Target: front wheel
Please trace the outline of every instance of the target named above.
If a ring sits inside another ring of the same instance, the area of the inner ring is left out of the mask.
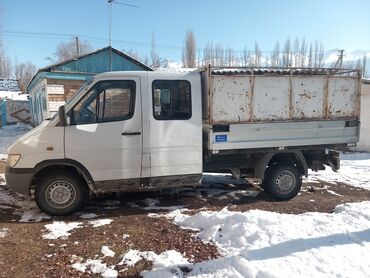
[[[54,172],[50,172],[41,178],[39,181],[35,191],[35,199],[37,204],[40,209],[50,215],[57,216],[70,214],[82,208],[88,197],[88,191],[82,179],[77,174]]]
[[[301,188],[302,182],[301,175],[299,171],[295,166],[291,165],[282,165],[277,164],[272,166],[268,171],[265,177],[264,184],[264,190],[272,197],[277,200],[284,201],[289,200],[296,196],[299,192]]]

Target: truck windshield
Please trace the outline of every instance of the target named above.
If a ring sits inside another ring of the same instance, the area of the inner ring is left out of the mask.
[[[82,85],[78,91],[69,99],[66,101],[65,105],[67,105],[75,99],[80,93],[82,91],[86,90],[89,85],[93,82],[94,78],[91,79]]]
[[[94,77],[92,78],[81,86],[80,88],[71,98],[66,101],[65,105],[67,105],[75,99],[80,93],[81,92],[87,89],[89,85],[93,82],[94,78]],[[58,113],[54,113],[50,118],[44,119],[46,120],[50,120],[50,121],[54,119],[58,116]]]

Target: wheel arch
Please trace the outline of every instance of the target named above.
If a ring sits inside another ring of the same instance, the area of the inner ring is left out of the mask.
[[[281,161],[287,162],[291,164],[297,164],[298,168],[303,175],[308,176],[308,167],[306,159],[301,151],[274,151],[272,152],[268,152],[257,161],[255,169],[255,177],[263,180],[265,176],[266,170],[268,166]]]
[[[37,164],[34,169],[33,183],[37,182],[37,179],[41,177],[43,174],[52,170],[64,168],[62,169],[69,169],[70,171],[74,171],[80,175],[86,183],[86,184],[91,191],[95,192],[95,189],[94,182],[91,175],[87,169],[80,163],[74,160],[70,159],[57,159],[53,160],[45,160]]]

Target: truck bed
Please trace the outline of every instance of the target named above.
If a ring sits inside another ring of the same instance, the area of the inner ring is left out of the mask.
[[[295,146],[353,144],[359,141],[360,91],[361,78],[359,70],[317,69],[270,69],[266,68],[252,69],[247,68],[231,69],[217,69],[209,68],[202,73],[203,123],[203,129],[205,144],[209,150],[221,150],[263,148],[276,148]]]

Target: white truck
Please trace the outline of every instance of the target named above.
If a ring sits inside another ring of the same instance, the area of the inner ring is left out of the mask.
[[[96,193],[158,190],[172,187],[200,185],[202,173],[207,171],[232,173],[236,177],[245,176],[260,178],[262,188],[276,200],[290,200],[300,191],[303,176],[307,176],[308,169],[321,170],[328,164],[335,172],[339,167],[339,150],[356,144],[359,140],[360,72],[356,70],[329,69],[215,68],[209,67],[195,71],[179,73],[159,72],[110,72],[97,75],[80,89],[65,105],[60,107],[58,114],[18,139],[9,149],[6,173],[6,182],[14,191],[27,195],[33,193],[40,209],[52,215],[69,214],[81,208],[89,197],[89,192]]]

